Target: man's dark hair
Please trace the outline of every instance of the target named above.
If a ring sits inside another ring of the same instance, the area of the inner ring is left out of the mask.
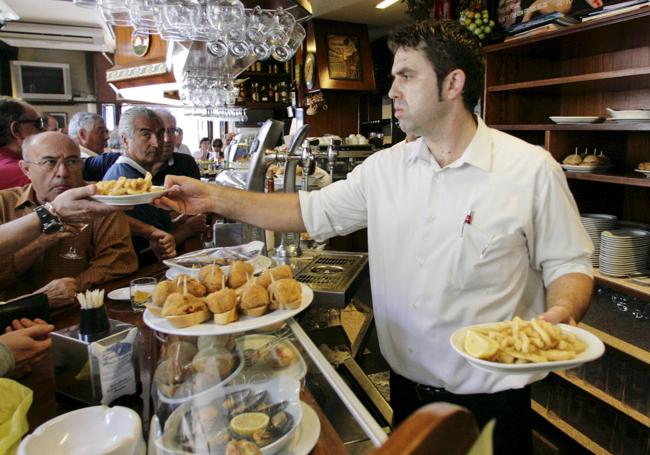
[[[459,69],[465,73],[466,79],[462,94],[465,107],[468,111],[472,112],[481,95],[483,88],[484,66],[479,39],[463,25],[457,21],[449,20],[426,20],[412,23],[397,30],[391,35],[388,41],[389,47],[394,54],[399,48],[408,48],[416,50],[422,50],[431,63],[436,74],[440,99],[442,91],[442,81],[452,70]]]
[[[203,142],[208,142],[209,144],[210,140],[208,137],[205,137],[200,139],[200,144],[205,143]]]
[[[7,98],[0,98],[0,148],[7,145],[12,141],[11,137],[10,126],[12,122],[19,120],[24,114],[24,107],[22,103],[13,99]]]
[[[212,142],[212,144],[213,148],[217,148],[217,147],[221,148],[223,147],[223,143],[221,139],[217,138]]]

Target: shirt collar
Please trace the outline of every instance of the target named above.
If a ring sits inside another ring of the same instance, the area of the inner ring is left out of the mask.
[[[80,153],[81,157],[85,159],[91,157],[98,156],[98,154],[80,144],[79,143]]]
[[[449,165],[449,167],[459,167],[464,163],[475,166],[487,172],[492,169],[492,141],[489,129],[481,118],[476,115],[477,125],[477,129],[471,141],[461,157]],[[419,159],[429,163],[433,163],[437,164],[430,152],[423,139],[421,137],[414,141],[409,143],[404,143],[408,153],[407,164],[413,164]]]
[[[117,160],[116,163],[123,163],[127,164],[137,171],[141,173],[144,177],[148,171],[143,167],[131,158],[125,155],[121,155]]]
[[[16,201],[15,205],[15,209],[19,209],[25,207],[33,205],[38,205],[36,196],[32,183],[22,189],[22,193]]]

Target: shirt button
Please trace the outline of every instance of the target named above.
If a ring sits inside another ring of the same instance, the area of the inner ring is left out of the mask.
[[[420,266],[424,265],[425,261],[424,259],[419,259],[418,261],[419,265],[422,265]]]

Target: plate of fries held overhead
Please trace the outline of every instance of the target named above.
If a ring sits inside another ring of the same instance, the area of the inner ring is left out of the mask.
[[[151,203],[155,199],[163,195],[166,191],[161,187],[152,185],[152,176],[148,171],[144,178],[127,178],[123,176],[115,180],[111,180],[101,181],[96,183],[96,194],[92,196],[92,199],[110,205],[120,205],[127,206]]]
[[[525,374],[568,369],[599,358],[604,352],[605,347],[601,340],[586,330],[566,324],[553,324],[540,319],[524,320],[516,316],[512,321],[482,324],[458,329],[450,336],[450,342],[454,350],[462,356],[475,367],[489,372],[507,374]]]

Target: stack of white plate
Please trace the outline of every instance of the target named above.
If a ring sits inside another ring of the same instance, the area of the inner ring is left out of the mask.
[[[647,268],[646,266],[648,251],[650,244],[650,232],[639,229],[618,229],[610,231],[603,231],[601,235],[600,254],[600,269],[602,273],[613,276],[620,277],[635,273],[639,273]]]
[[[591,240],[594,246],[594,252],[592,258],[592,264],[595,268],[599,266],[599,257],[601,237],[601,233],[606,230],[611,230],[617,228],[617,217],[614,215],[590,213],[581,214],[581,221]]]

